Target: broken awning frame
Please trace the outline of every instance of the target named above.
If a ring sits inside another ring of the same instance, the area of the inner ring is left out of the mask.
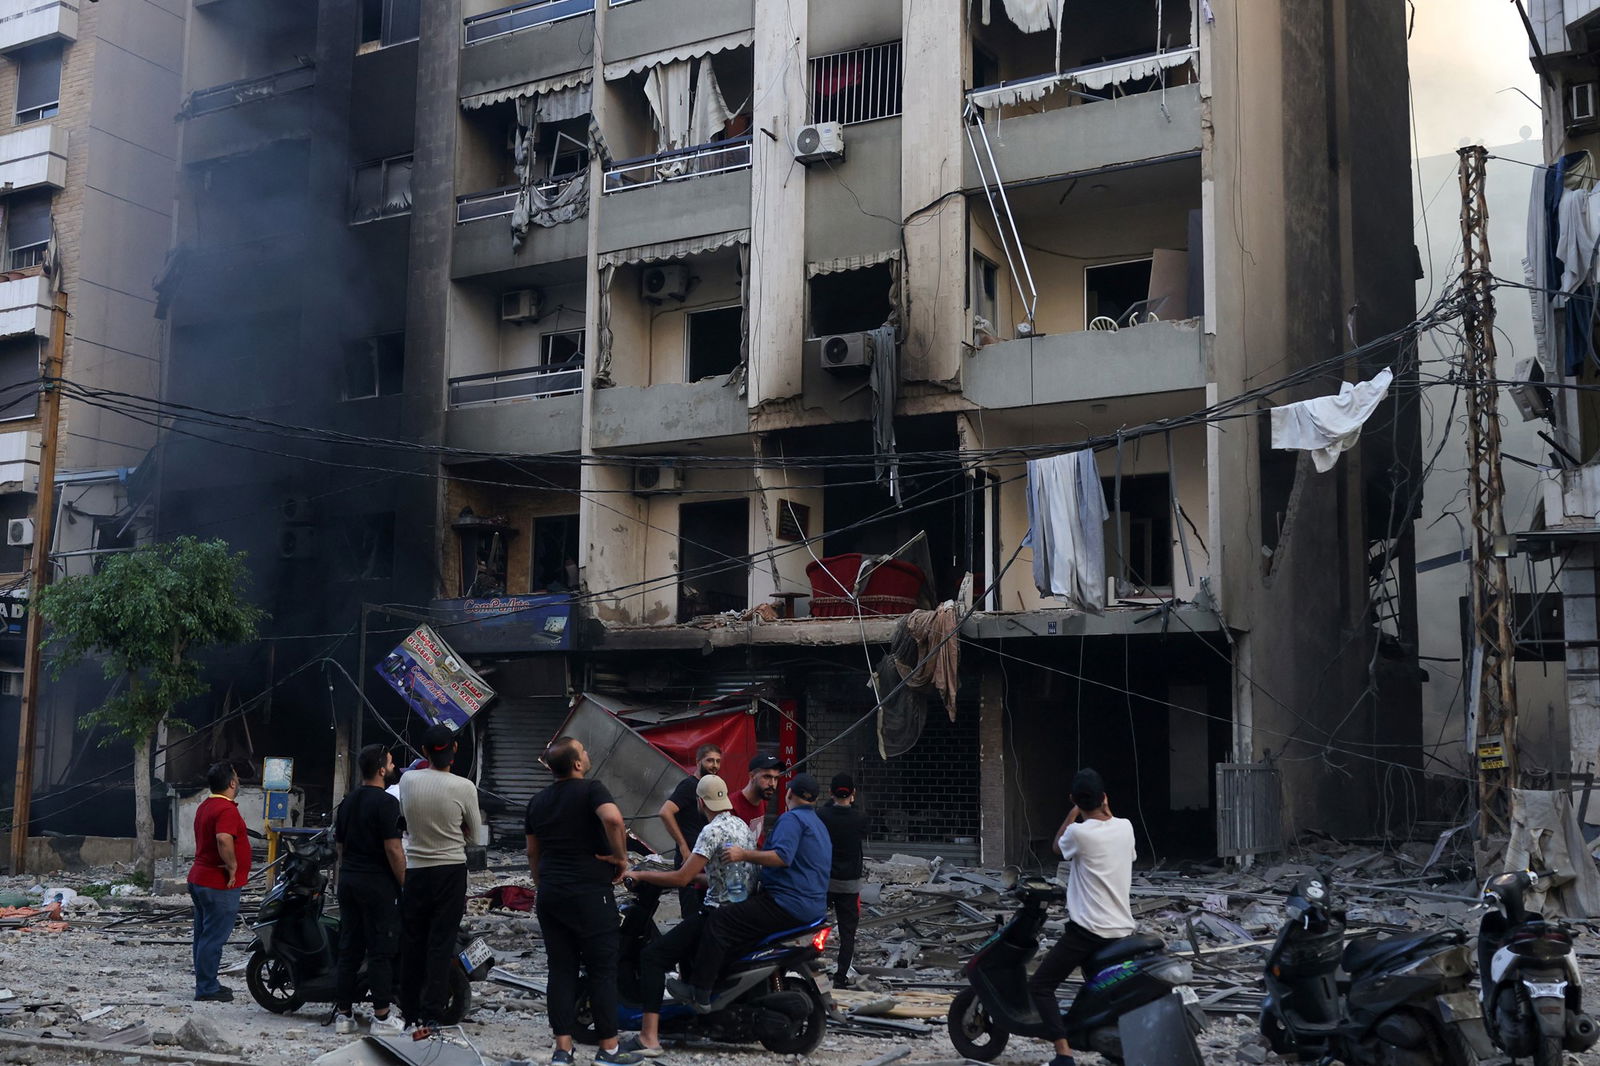
[[[606,64],[603,71],[603,78],[608,81],[618,80],[669,63],[699,58],[734,49],[753,45],[753,29],[745,29],[717,37]]]
[[[868,268],[887,263],[898,263],[901,257],[899,248],[860,255],[838,257],[827,260],[807,262],[806,277],[811,278],[824,275]]]
[[[708,235],[665,242],[633,246],[603,253],[598,258],[599,269],[624,265],[675,260],[739,245],[748,245],[751,231],[746,228]]]
[[[589,112],[592,107],[592,69],[585,69],[574,73],[519,84],[501,89],[475,94],[461,99],[462,110],[472,110],[525,97],[544,97],[540,105],[541,121],[552,121],[576,117]]]
[[[1059,87],[1070,85],[1089,91],[1095,91],[1126,81],[1153,76],[1162,71],[1198,62],[1199,48],[1192,46],[1187,48],[1149,54],[1108,63],[1096,64],[1058,73],[1051,73],[977,88],[968,93],[967,100],[972,107],[986,110],[1014,105],[1021,102],[1038,100]]]

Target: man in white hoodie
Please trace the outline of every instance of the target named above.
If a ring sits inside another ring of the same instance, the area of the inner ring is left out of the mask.
[[[1055,850],[1072,865],[1066,892],[1068,920],[1062,934],[1029,980],[1029,990],[1057,1051],[1049,1066],[1075,1066],[1056,997],[1059,985],[1101,948],[1136,931],[1130,905],[1132,867],[1136,854],[1132,822],[1112,815],[1100,774],[1087,767],[1077,773],[1070,788],[1074,805],[1058,831]]]

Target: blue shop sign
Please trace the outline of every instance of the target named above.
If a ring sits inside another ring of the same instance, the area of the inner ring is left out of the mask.
[[[460,650],[475,654],[496,652],[568,651],[573,645],[573,600],[566,594],[550,595],[510,595],[497,597],[435,601],[434,606],[441,616],[439,630]]]

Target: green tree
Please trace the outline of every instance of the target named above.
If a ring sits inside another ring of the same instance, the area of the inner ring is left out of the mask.
[[[52,629],[51,676],[59,678],[65,669],[88,658],[99,658],[106,678],[119,682],[104,702],[78,720],[83,728],[104,727],[103,746],[125,737],[135,744],[134,778],[139,871],[153,877],[153,818],[151,806],[151,754],[156,731],[176,706],[207,691],[193,655],[203,649],[253,640],[262,612],[242,597],[247,575],[243,553],[232,553],[224,540],[201,541],[187,537],[106,556],[97,573],[70,576],[44,588],[35,607]]]

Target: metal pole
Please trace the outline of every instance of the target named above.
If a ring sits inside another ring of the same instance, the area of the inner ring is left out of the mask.
[[[28,833],[31,811],[39,683],[42,655],[42,621],[36,608],[40,591],[52,578],[50,553],[55,513],[54,481],[60,442],[60,380],[63,376],[68,295],[57,291],[51,317],[51,331],[44,373],[40,419],[42,442],[35,510],[34,537],[30,562],[29,601],[25,634],[24,662],[10,850],[10,868],[13,875],[25,872]]]

